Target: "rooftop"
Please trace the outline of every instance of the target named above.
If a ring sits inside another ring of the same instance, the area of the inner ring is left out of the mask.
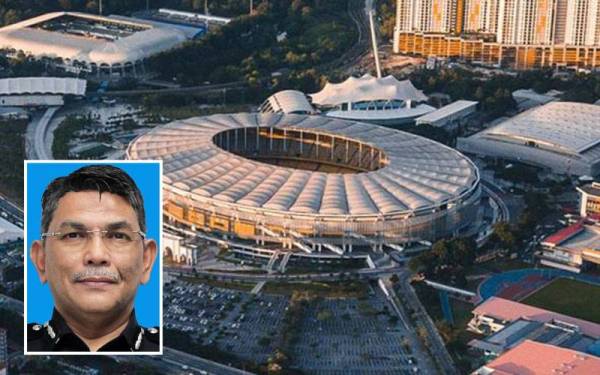
[[[72,12],[53,12],[16,23],[0,29],[0,48],[12,50],[21,50],[30,55],[75,60],[82,62],[113,65],[136,61],[171,48],[187,39],[186,34],[182,31],[173,27],[158,27],[142,20],[134,20],[116,19],[88,14]],[[82,20],[83,24],[71,29],[60,20],[66,18],[70,20]]]
[[[476,371],[475,374],[510,375],[537,374],[587,375],[600,373],[600,358],[589,355],[573,350],[527,340]]]
[[[492,297],[479,305],[473,310],[473,314],[489,316],[502,320],[509,321],[514,321],[522,318],[526,318],[530,320],[545,323],[555,321],[559,321],[578,326],[582,333],[596,339],[600,338],[600,324],[598,324],[568,316],[517,302],[497,297]]]
[[[451,115],[464,110],[468,108],[476,106],[479,103],[476,101],[458,100],[436,110],[418,118],[416,122],[435,122],[445,118]]]
[[[367,102],[369,101],[388,100],[413,101],[418,102],[427,100],[427,96],[421,91],[415,88],[409,80],[398,81],[394,76],[390,75],[383,78],[375,78],[368,73],[359,78],[350,77],[343,82],[337,84],[328,82],[322,90],[316,93],[310,95],[314,104],[321,106],[335,106],[345,103]]]
[[[577,190],[578,190],[585,193],[589,195],[600,197],[600,183],[598,182],[593,182],[593,183],[578,187]]]
[[[509,119],[493,127],[476,134],[471,137],[496,139],[501,141],[521,144],[530,142],[532,146],[539,147],[559,153],[574,155],[588,154],[594,160],[599,158],[597,147],[600,142],[600,106],[582,103],[568,102],[553,102],[531,109]]]

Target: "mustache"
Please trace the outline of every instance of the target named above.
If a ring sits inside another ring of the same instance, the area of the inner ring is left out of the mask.
[[[81,272],[77,272],[73,274],[72,280],[75,282],[80,282],[90,278],[106,278],[115,283],[120,281],[120,277],[118,273],[111,270],[107,268],[90,267],[85,269]]]

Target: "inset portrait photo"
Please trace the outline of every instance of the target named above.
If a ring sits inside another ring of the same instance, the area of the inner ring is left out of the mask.
[[[25,323],[25,354],[136,354],[162,354],[162,266],[159,252],[162,229],[161,179],[162,167],[161,161],[25,161]]]

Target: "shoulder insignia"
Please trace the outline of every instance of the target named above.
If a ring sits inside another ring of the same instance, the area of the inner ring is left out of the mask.
[[[42,325],[41,324],[33,323],[29,323],[27,326],[27,339],[28,341],[33,340],[39,339],[39,338],[43,337],[45,330],[44,330]]]
[[[145,338],[152,342],[156,344],[159,344],[160,336],[160,329],[157,327],[148,327],[150,328],[146,328],[147,335],[145,335]]]

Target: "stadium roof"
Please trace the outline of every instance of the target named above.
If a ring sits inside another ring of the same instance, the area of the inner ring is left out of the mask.
[[[398,81],[394,76],[390,75],[383,78],[375,78],[368,73],[359,78],[351,77],[341,83],[336,84],[328,82],[322,90],[314,94],[310,94],[313,103],[322,106],[336,106],[344,103],[355,102],[374,101],[378,100],[425,101],[428,99],[421,91],[416,89],[409,80]]]
[[[209,198],[224,204],[273,212],[327,216],[363,215],[373,217],[390,214],[406,213],[421,209],[427,209],[460,199],[478,187],[479,175],[477,169],[471,161],[455,150],[425,138],[379,126],[318,116],[242,113],[193,118],[175,122],[154,129],[136,140],[129,146],[128,155],[130,159],[164,159],[164,182],[173,188],[202,200]],[[351,174],[328,173],[295,169],[258,162],[226,151],[215,145],[213,137],[225,130],[249,128],[258,126],[333,134],[363,142],[383,150],[388,160],[387,165],[375,171]]]
[[[174,28],[162,27],[155,27],[143,21],[134,22],[74,12],[53,12],[0,28],[0,48],[21,50],[30,55],[76,60],[81,62],[112,65],[138,61],[160,52],[170,49],[186,40],[186,34]],[[62,16],[71,16],[101,22],[120,23],[126,26],[142,27],[144,30],[136,32],[129,36],[111,41],[95,38],[50,31],[32,27],[38,24],[49,21]]]
[[[451,103],[432,112],[426,114],[422,116],[417,119],[417,123],[433,123],[446,118],[447,117],[472,107],[474,107],[479,103],[476,101],[458,100]]]
[[[474,315],[483,315],[493,317],[500,320],[509,321],[513,321],[522,318],[526,318],[530,320],[546,323],[556,320],[575,325],[579,327],[583,333],[596,339],[600,337],[600,324],[595,323],[572,317],[532,306],[517,302],[497,297],[491,297],[479,305],[472,311]]]
[[[531,141],[550,148],[556,148],[571,154],[580,154],[592,148],[600,143],[600,106],[589,104],[570,102],[552,102],[545,105],[528,110],[496,126],[482,132],[477,136],[492,136],[499,139],[521,141]]]
[[[87,80],[72,78],[38,77],[25,77],[23,78],[16,78],[0,79],[0,95],[44,94],[50,94],[73,95],[81,96],[85,95]]]
[[[527,340],[525,341],[476,371],[475,374],[498,375],[548,374],[579,375],[600,374],[600,358],[580,352],[574,350],[562,348],[557,346]]]
[[[300,91],[292,90],[283,90],[272,95],[261,105],[260,110],[262,112],[283,113],[288,114],[308,114],[315,113],[315,110],[307,99],[305,94]]]

